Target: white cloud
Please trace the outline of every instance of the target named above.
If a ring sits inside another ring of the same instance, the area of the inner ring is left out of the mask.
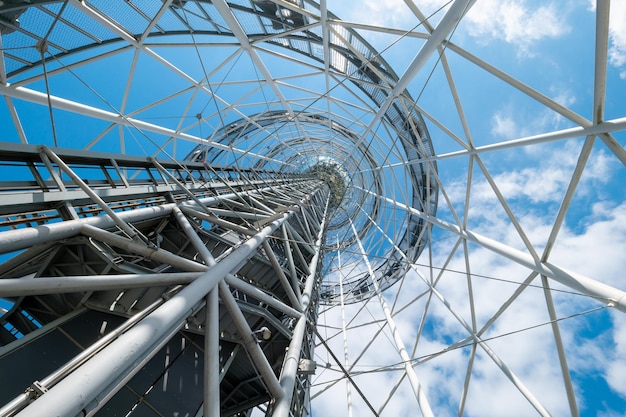
[[[511,115],[506,115],[502,112],[499,112],[493,116],[492,121],[492,127],[491,131],[492,135],[507,138],[512,138],[517,136],[521,130]]]
[[[622,276],[626,266],[626,259],[620,253],[626,245],[626,203],[605,201],[591,205],[584,225],[563,225],[550,259],[552,263],[619,288],[624,288]],[[544,156],[518,169],[510,167],[506,172],[494,175],[494,179],[511,203],[530,240],[541,248],[550,232],[554,215],[576,162],[581,142],[573,142],[551,145]],[[490,341],[491,348],[553,415],[568,415],[568,406],[550,326],[546,326]],[[602,340],[585,338],[586,318],[578,318],[561,323],[561,331],[565,340],[569,363],[575,377],[587,375],[603,375],[614,392],[626,396],[626,365],[619,362],[626,354],[626,325],[623,314],[615,314],[615,321],[622,323],[607,331]],[[489,357],[480,348],[475,362],[466,411],[468,416],[520,416],[535,415],[533,408]],[[484,180],[475,175],[471,203],[472,229],[501,242],[520,248],[519,237],[502,210],[494,210],[493,192]],[[496,336],[549,321],[544,297],[541,289],[529,288],[522,293],[493,325],[485,336]],[[442,402],[441,398],[458,398],[467,366],[467,355],[453,361],[419,367],[438,388],[427,387],[436,404]],[[512,284],[476,277],[473,277],[473,301],[479,329],[512,294],[516,287]],[[470,256],[471,273],[521,282],[528,274],[527,270],[487,250],[473,247]],[[603,187],[611,171],[620,169],[614,159],[603,151],[592,153],[579,188],[589,202],[597,199],[595,192]],[[464,274],[446,272],[437,287],[454,309],[470,324],[469,293]],[[435,323],[436,333],[425,333],[421,339],[435,339],[440,343],[447,339],[459,340],[464,333],[456,319],[437,301],[433,301],[428,314]],[[601,306],[598,302],[581,296],[561,295],[554,295],[559,317]],[[443,266],[455,240],[436,241],[434,266]],[[459,180],[454,187],[446,187],[453,201],[463,201],[465,191],[464,180]],[[463,271],[466,264],[459,249],[446,268]],[[575,383],[579,407],[583,410],[587,405],[578,378]],[[419,323],[419,312],[414,312],[404,319],[408,323]],[[435,352],[440,348],[424,343],[418,352]],[[552,282],[552,288],[563,288],[560,284]],[[602,415],[611,416],[612,411],[605,410]],[[547,211],[547,202],[554,208]],[[541,284],[537,278],[532,284]]]
[[[564,223],[550,259],[555,264],[620,287],[626,260],[619,251],[626,246],[626,203],[622,201],[603,201],[596,199],[612,169],[621,169],[609,153],[602,151],[592,153],[576,195],[590,202],[583,225]],[[553,224],[555,211],[569,182],[582,142],[574,140],[535,147],[520,153],[537,152],[536,156],[508,166],[499,161],[493,166],[506,169],[494,171],[494,179],[520,219],[526,233],[539,248],[544,245]],[[550,326],[545,326],[487,342],[495,352],[554,415],[568,415],[568,408]],[[561,23],[559,3],[554,2],[536,7],[526,0],[483,0],[476,3],[468,28],[483,39],[499,38],[525,51],[537,40],[561,36],[570,29]],[[602,342],[584,338],[585,317],[564,321],[561,328],[574,376],[590,373],[604,375],[612,390],[626,396],[626,365],[618,363],[626,354],[626,325],[623,315],[615,314],[615,326],[602,334]],[[526,416],[537,414],[489,356],[480,348],[473,369],[466,416]],[[468,364],[469,348],[450,351],[415,367],[437,415],[455,415]],[[494,193],[480,175],[474,175],[470,216],[477,231],[509,245],[519,247],[519,237],[502,210],[494,210]],[[543,290],[529,287],[485,333],[488,338],[549,321]],[[422,334],[415,357],[437,352],[468,334],[444,305],[433,297],[427,312],[428,324]],[[527,116],[511,109],[504,108],[492,118],[491,134],[499,139],[511,139],[556,129],[564,123],[559,115],[549,112]],[[472,281],[474,306],[478,327],[482,326],[514,292],[516,285],[473,276]],[[487,250],[471,246],[471,272],[520,282],[527,277],[527,270]],[[354,324],[371,321],[370,326],[354,327],[348,341],[351,361],[355,360],[383,323],[380,313],[373,303],[358,313],[359,304],[348,307],[348,317],[362,315]],[[458,313],[471,324],[469,293],[466,275],[446,272],[436,287]],[[355,378],[377,409],[400,377],[397,372],[365,374]],[[386,329],[360,360],[358,369],[398,363],[399,357],[393,345],[391,336]],[[394,316],[407,347],[413,345],[427,300],[426,296]],[[346,416],[344,380],[317,402],[315,415]],[[382,415],[416,415],[417,404],[405,379]],[[579,296],[555,294],[558,317],[601,305],[594,300]],[[399,283],[387,293],[393,297],[398,290],[398,306],[402,306],[427,288],[421,281],[410,275],[401,288]],[[404,10],[399,2],[368,2],[359,13],[379,13],[369,19],[391,18],[389,12]],[[454,242],[455,238],[435,242],[433,266],[443,266]],[[568,107],[577,101],[570,91],[554,87],[548,91],[554,100]],[[445,187],[454,202],[464,201],[466,177]],[[466,263],[460,248],[452,258],[447,268],[464,271]],[[354,415],[370,415],[353,389]],[[338,309],[319,319],[339,327]],[[331,341],[335,352],[343,352],[343,339],[339,337]],[[621,415],[610,410],[594,410],[598,416]],[[585,399],[576,386],[579,404],[584,409]],[[324,376],[335,378],[337,374],[326,371]],[[324,357],[321,347],[316,353]]]
[[[519,138],[560,129],[566,127],[566,121],[561,115],[550,109],[544,108],[538,111],[526,110],[528,105],[515,102],[510,102],[506,104],[502,104],[499,110],[491,117],[491,135],[496,138],[506,140]],[[570,107],[576,103],[576,96],[569,89],[554,85],[551,85],[548,90],[553,101],[565,107]]]
[[[615,411],[610,410],[608,411],[601,410],[603,411],[598,411],[597,417],[622,417],[625,415],[621,412]]]
[[[563,230],[561,238],[557,244],[551,261],[560,264],[587,276],[594,277],[601,281],[624,289],[623,272],[626,268],[626,260],[623,255],[623,249],[626,245],[626,202],[616,206],[608,203],[597,203],[592,212],[589,217],[583,234],[577,234],[567,229]],[[576,255],[573,259],[572,254]]]
[[[574,233],[566,224],[550,261],[607,283],[620,286],[621,273],[626,267],[626,260],[617,253],[626,245],[626,204],[616,207],[603,206],[597,210],[603,215],[579,233]],[[567,406],[552,337],[549,326],[488,342],[492,348],[549,410],[554,415],[567,415]],[[611,388],[623,395],[626,391],[626,365],[619,362],[626,354],[626,325],[623,314],[615,314],[615,320],[621,324],[610,330],[615,342],[605,344],[596,339],[592,340],[581,338],[581,325],[572,326],[568,321],[560,326],[566,342],[571,368],[579,375],[604,373]],[[469,415],[492,416],[501,415],[514,416],[534,415],[527,402],[488,358],[484,354],[475,364],[470,397],[483,399],[471,401],[468,405]],[[525,291],[494,325],[488,335],[498,335],[548,321],[544,299],[540,290],[531,288]],[[515,287],[511,285],[489,280],[473,278],[474,298],[479,326],[486,321],[509,296]],[[472,252],[471,272],[508,279],[520,280],[526,275],[521,269],[490,252],[478,249]],[[452,305],[464,312],[468,301],[463,277],[449,275],[438,287]],[[557,298],[557,315],[562,316],[602,305],[582,297],[564,296]],[[436,314],[438,329],[445,334],[453,328],[453,320],[444,314]],[[529,235],[544,226],[544,220],[539,218],[525,229]],[[505,241],[511,227],[499,228],[498,240]],[[463,259],[458,256],[449,269],[463,269]],[[579,396],[579,405],[583,406],[586,400]],[[585,323],[581,317],[572,323]],[[553,288],[561,286],[552,282]]]
[[[609,34],[610,38],[609,59],[610,64],[616,67],[624,67],[626,63],[626,2],[622,1],[611,1],[610,28]],[[622,79],[626,79],[626,69],[623,70],[620,75]]]
[[[483,0],[477,2],[468,13],[466,20],[468,30],[471,35],[480,38],[484,43],[494,39],[500,39],[506,42],[517,46],[522,54],[529,54],[528,47],[535,42],[545,38],[555,38],[563,35],[572,29],[565,24],[561,15],[563,11],[560,3],[541,4],[535,7],[524,0]]]
[[[605,363],[606,365],[605,372],[607,381],[610,387],[626,398],[626,362],[622,359],[626,357],[626,321],[623,317],[623,313],[614,314],[614,321],[612,330],[613,344],[613,348],[608,351],[608,359]]]
[[[513,209],[522,225],[533,224],[533,230],[543,232],[530,237],[531,241],[540,246],[545,243],[553,217],[545,216],[550,212],[555,216],[556,204],[561,202],[574,170],[581,150],[582,141],[578,140],[563,143],[538,146],[532,155],[521,153],[506,157],[513,162],[503,171],[501,163],[505,156],[494,154],[484,159],[488,170],[495,163],[499,171],[490,173],[495,183],[507,202]],[[505,239],[507,243],[517,246],[519,242],[514,233],[510,236],[500,235],[499,231],[506,227],[508,221],[494,191],[478,169],[472,180],[469,216],[470,228],[493,238]],[[604,195],[603,186],[611,177],[611,171],[620,169],[619,162],[604,150],[598,150],[589,158],[577,187],[574,205],[582,199],[598,200]],[[463,207],[462,203],[465,199],[466,185],[465,178],[460,178],[447,184],[445,189],[451,200],[459,205],[454,207],[459,212]],[[604,216],[597,212],[592,218],[597,221]],[[440,207],[441,214],[445,213],[445,207]],[[553,206],[548,210],[548,204]]]
[[[618,253],[626,244],[626,203],[617,206],[606,203],[596,203],[588,226],[576,233],[565,224],[550,262],[616,285],[626,267],[626,259]],[[550,325],[487,341],[489,346],[552,415],[568,415],[568,407]],[[626,397],[626,366],[621,358],[626,357],[626,323],[623,314],[615,313],[615,326],[593,340],[581,335],[588,328],[584,317],[561,322],[561,330],[566,346],[570,368],[575,376],[588,374],[603,375],[612,390]],[[465,415],[487,417],[523,417],[536,414],[534,409],[493,360],[479,347],[474,363]],[[474,247],[470,257],[476,319],[479,329],[511,295],[517,286],[512,284],[478,277],[478,274],[520,281],[526,277],[527,271],[490,251]],[[469,358],[469,348],[450,351],[414,367],[436,415],[454,415],[459,402]],[[487,338],[521,330],[549,320],[542,290],[530,287],[521,294],[483,336]],[[423,331],[415,356],[422,357],[439,352],[449,344],[463,339],[468,334],[457,320],[439,300],[432,296],[427,312],[427,325]],[[424,291],[426,287],[416,276],[410,273],[400,289],[399,283],[388,292],[390,306],[397,293],[398,300],[394,318],[407,348],[411,351],[426,304],[427,296],[421,298],[408,308],[398,312],[401,307]],[[357,317],[349,333],[348,344],[350,360],[354,361],[385,322],[374,299],[363,310],[361,304],[347,306],[347,317]],[[465,275],[446,271],[436,287],[453,309],[471,324],[468,289]],[[375,367],[398,364],[399,358],[392,341],[392,336],[386,328],[361,358],[357,370],[370,370]],[[381,406],[400,376],[397,371],[370,373],[354,377],[376,409]],[[345,380],[314,402],[317,415],[347,416]],[[417,404],[406,378],[381,415],[416,415]],[[602,305],[588,298],[556,293],[555,300],[559,317]],[[443,265],[450,249],[447,240],[436,243],[434,266]],[[325,325],[340,327],[339,310],[335,309],[319,320]],[[370,415],[369,411],[353,389],[354,415]],[[465,264],[460,250],[448,266],[449,270],[464,270]],[[529,235],[548,224],[542,217],[527,227]],[[574,380],[580,409],[587,407],[578,380]],[[343,350],[343,340],[340,336],[330,342],[339,356]],[[498,228],[497,240],[506,240],[511,226]],[[604,417],[619,415],[610,410],[596,410]],[[339,375],[325,370],[324,376],[333,379]],[[322,359],[325,354],[322,348],[315,351]]]
[[[554,95],[553,99],[558,103],[566,107],[573,105],[576,101],[576,97],[574,95],[571,91],[567,90],[560,89],[555,86],[550,87],[550,92]]]
[[[624,67],[620,73],[620,79],[626,79],[626,2],[622,1],[613,1],[610,5],[609,36],[609,63],[617,68]],[[590,0],[589,10],[594,13],[596,9],[596,1]]]
[[[412,29],[420,23],[417,16],[406,4],[405,0],[363,0],[358,2],[358,7],[354,7],[354,3],[345,1],[340,1],[335,3],[329,4],[329,10],[336,14],[340,18],[347,21],[355,21],[371,25],[394,28]],[[430,24],[435,27],[447,11],[451,3],[449,0],[419,0],[414,4],[424,17],[428,19]],[[418,31],[425,31],[421,27]]]
[[[568,32],[572,29],[563,23],[561,3],[553,3],[545,4],[541,3],[537,6],[526,0],[482,0],[475,3],[467,14],[464,23],[471,36],[480,38],[482,43],[494,39],[501,39],[520,48],[520,52],[528,54],[528,47],[533,43],[542,39],[558,37]],[[343,19],[362,22],[368,24],[397,28],[410,28],[416,25],[418,21],[414,13],[408,8],[403,0],[365,0],[358,3],[360,7],[352,7],[351,3],[338,2],[332,5],[332,11]],[[435,26],[448,9],[450,2],[446,0],[426,0],[415,3],[422,14],[430,19],[430,23]]]

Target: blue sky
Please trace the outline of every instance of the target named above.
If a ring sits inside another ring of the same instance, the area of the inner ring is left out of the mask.
[[[592,119],[595,13],[591,1],[479,0],[452,35],[452,42],[587,119]],[[440,195],[439,217],[454,224],[456,214],[463,220],[466,200],[468,229],[525,251],[522,238],[487,180],[492,179],[530,242],[539,253],[544,249],[585,138],[571,139],[480,154],[486,172],[465,156],[438,161],[439,176],[445,197]],[[134,51],[129,52],[52,77],[51,93],[108,111],[122,110],[141,120],[206,138],[224,120],[229,123],[242,117],[221,102],[219,115],[207,91],[196,95],[186,79],[142,53],[136,66],[144,76],[132,78],[130,100],[123,105],[123,92]],[[597,138],[550,257],[550,262],[623,289],[626,234],[625,168]],[[427,311],[423,332],[413,356],[424,361],[415,368],[438,415],[452,415],[458,407],[471,348],[464,347],[433,358],[428,357],[468,335],[459,322],[437,297],[420,296],[427,288],[417,275],[411,272],[385,295],[408,350],[413,349],[423,311]],[[626,408],[626,316],[608,308],[560,322],[581,416],[616,417]],[[434,228],[432,251],[424,253],[416,268],[428,278],[438,279],[437,291],[466,322],[475,319],[478,327],[486,323],[529,274],[524,268],[475,245],[468,245],[469,263],[455,237]],[[576,125],[449,50],[445,53],[475,147],[571,128]],[[556,417],[569,413],[549,325],[523,330],[548,321],[543,291],[529,287],[484,334],[493,350]],[[197,80],[205,69],[213,72],[213,92],[233,104],[242,99],[244,113],[252,114],[266,109],[257,103],[269,99],[273,110],[282,105],[269,87],[258,88],[249,97],[241,94],[258,87],[258,73],[247,54],[237,53],[233,46],[223,46],[206,53],[200,66],[194,51],[155,47],[158,53]],[[365,351],[355,370],[368,372],[354,378],[379,408],[392,385],[399,381],[400,371],[369,372],[380,367],[395,366],[400,361],[387,328],[377,336],[381,309],[373,302],[346,307],[351,323],[348,340],[349,361]],[[468,141],[441,63],[434,55],[411,81],[407,89],[427,115],[427,124],[438,155],[462,148],[430,118],[444,125],[464,142]],[[482,349],[475,358],[465,413],[470,416],[529,416],[534,410]],[[605,107],[605,120],[624,117],[626,109],[626,2],[612,1]],[[413,29],[419,21],[403,0],[362,0],[356,8],[353,2],[330,0],[327,8],[344,20],[403,30]],[[259,53],[295,109],[327,110],[325,101],[314,102],[304,90],[325,91],[325,78],[318,74],[296,80],[287,77],[313,70],[302,65],[280,65],[283,61],[269,52],[278,50],[270,47]],[[363,31],[363,36],[379,50],[401,76],[422,46],[424,40],[376,31]],[[60,146],[83,148],[109,125],[78,114],[54,111]],[[147,139],[162,143],[163,135],[115,127],[89,149],[117,152],[123,146],[130,154],[151,155],[155,149]],[[53,144],[47,107],[15,100],[31,143]],[[358,131],[368,124],[368,114],[350,92],[338,87],[331,92],[335,98],[358,103],[330,108],[341,123]],[[566,288],[552,282],[558,318],[602,307],[601,303],[566,292]],[[314,416],[346,416],[346,389],[343,381],[314,402]],[[416,401],[405,378],[385,408],[383,415],[415,415]],[[445,1],[429,0],[415,2],[435,26],[445,11]],[[0,107],[3,141],[19,141],[3,100]],[[403,188],[400,169],[381,168],[388,174],[386,186],[393,195]],[[320,316],[321,325],[342,326],[339,308]],[[182,142],[167,146],[168,153],[181,157],[195,145]],[[341,376],[332,367],[318,372],[315,383]],[[131,113],[178,91],[180,95],[145,111]],[[364,404],[352,391],[355,415],[366,415]],[[338,353],[344,349],[340,334],[329,341]],[[388,144],[383,141],[372,149],[384,156]],[[249,81],[242,84],[218,83],[231,77]],[[626,142],[625,132],[613,133],[622,147]],[[320,347],[318,363],[331,362]],[[44,92],[42,80],[28,86]],[[207,120],[195,126],[195,115],[199,113]],[[321,326],[323,335],[336,331]]]
[[[484,60],[586,118],[592,118],[595,14],[590,1],[486,1],[478,1],[451,40]],[[624,190],[626,169],[600,141],[596,141],[550,261],[623,289],[626,206]],[[584,137],[569,140],[485,154],[483,161],[533,245],[543,249],[574,168]],[[581,416],[621,417],[626,406],[626,379],[622,376],[626,363],[625,319],[621,313],[607,309],[563,321],[561,325]],[[474,142],[478,146],[568,128],[576,125],[449,51],[447,55]],[[491,341],[490,345],[555,416],[569,415],[549,325]],[[527,416],[535,412],[491,361],[483,354],[476,362],[466,409],[468,415],[493,416]],[[519,267],[483,249],[471,247],[471,271],[478,322],[485,322],[516,287],[511,284],[478,276],[519,281],[527,276]],[[451,416],[457,408],[469,352],[467,348],[462,352],[451,352],[416,368],[430,396],[432,406]],[[468,222],[472,230],[522,249],[523,245],[481,171],[474,165]],[[613,1],[611,15],[605,119],[623,117],[626,107],[626,3]],[[432,59],[423,71],[432,78],[419,74],[408,89],[415,98],[421,93],[418,104],[461,137],[465,137],[442,68]],[[365,1],[356,9],[342,2],[328,6],[343,19],[408,30],[418,23],[403,1]],[[500,318],[486,336],[495,336],[548,321],[542,290],[529,289]],[[433,306],[417,351],[426,354],[436,352],[465,333],[445,308]],[[463,213],[467,182],[467,157],[438,162],[440,177],[457,213]],[[466,319],[470,317],[467,288],[463,274],[445,273],[437,288]],[[391,46],[385,56],[400,75],[418,50],[419,40],[404,39]],[[595,301],[564,293],[554,293],[558,318],[599,307]],[[395,318],[404,332],[406,346],[412,346],[425,299],[413,303],[414,313],[398,312]],[[414,414],[415,402],[404,381],[385,411],[404,415]],[[456,240],[434,230],[434,266],[443,266]],[[459,146],[431,123],[429,129],[438,153],[459,150]],[[373,350],[369,369],[397,356],[391,343],[378,336],[385,348]],[[420,291],[420,284],[412,281],[388,297],[401,305]],[[349,332],[354,358],[368,338],[361,327]],[[383,377],[377,373],[357,377],[373,397]],[[395,41],[396,37],[377,33],[365,37],[382,50]],[[456,252],[447,269],[466,271],[462,252]],[[416,2],[427,16],[445,1]],[[453,222],[450,210],[440,197],[439,216]],[[347,407],[333,414],[334,404],[316,415],[345,415]],[[366,410],[352,390],[356,410]],[[617,131],[614,135],[624,147],[626,135]],[[349,314],[368,316],[354,307]],[[387,385],[397,381],[390,376]],[[340,327],[339,318],[331,322]]]

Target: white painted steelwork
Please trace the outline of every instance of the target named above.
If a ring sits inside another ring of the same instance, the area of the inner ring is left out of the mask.
[[[156,2],[92,0],[32,0],[28,2],[0,1],[0,96],[0,196],[0,371],[12,372],[17,382],[0,386],[0,415],[117,415],[274,416],[343,415],[424,415],[585,415],[589,401],[580,401],[590,380],[577,347],[611,339],[613,328],[597,329],[596,322],[621,324],[626,298],[619,276],[626,266],[603,241],[580,242],[584,233],[601,231],[623,244],[618,221],[626,203],[619,192],[624,183],[626,115],[612,93],[623,87],[615,57],[616,25],[610,22],[616,2],[597,0],[594,9],[576,13],[596,19],[569,21],[574,5],[559,10],[559,26],[580,34],[557,55],[545,58],[534,32],[517,52],[507,36],[492,45],[474,39],[476,22],[493,22],[504,6],[470,0],[378,2],[379,15],[343,20],[332,12],[346,5],[328,0],[165,0]],[[394,28],[374,24],[394,14]],[[531,1],[515,3],[530,18]],[[591,77],[574,80],[573,66]],[[606,252],[591,260],[595,244]],[[549,17],[554,3],[541,8]],[[607,359],[619,346],[607,346]]]

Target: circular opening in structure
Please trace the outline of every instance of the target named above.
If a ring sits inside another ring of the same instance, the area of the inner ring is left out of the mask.
[[[310,167],[309,172],[317,176],[318,178],[326,183],[330,190],[329,210],[333,211],[340,206],[343,199],[346,194],[349,177],[348,172],[343,168],[339,162],[331,159],[325,159]]]

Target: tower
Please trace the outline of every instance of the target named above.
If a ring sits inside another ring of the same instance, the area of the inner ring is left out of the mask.
[[[592,279],[576,257],[596,244],[571,247],[581,233],[570,226],[596,192],[583,189],[588,184],[619,188],[625,161],[623,108],[612,104],[610,84],[624,87],[608,69],[610,2],[599,1],[594,12],[592,117],[587,117],[471,52],[455,38],[475,6],[474,1],[458,0],[426,14],[418,2],[405,2],[415,24],[407,30],[343,21],[329,11],[325,1],[109,1],[64,1],[0,2],[2,163],[0,296],[3,300],[0,359],[2,415],[164,415],[306,416],[318,405],[329,415],[443,414],[482,415],[481,404],[526,415],[583,414],[589,406],[580,402],[589,381],[579,373],[581,357],[571,346],[589,347],[601,329],[585,333],[567,324],[580,317],[621,326],[625,300],[615,273],[621,261]],[[495,102],[508,94],[499,88],[522,96],[559,119],[543,130],[501,139],[481,138],[476,95],[491,94]],[[624,197],[600,197],[593,226],[613,230],[618,249],[624,237],[619,220]],[[547,173],[560,155],[574,157],[564,180],[555,180]],[[460,59],[476,73],[465,90],[457,89],[455,66]],[[518,337],[532,341],[535,369],[521,359],[530,352]],[[493,395],[480,396],[490,373],[497,374],[488,386]],[[438,93],[451,111],[438,114]],[[557,400],[545,386],[557,380]],[[611,169],[598,179],[597,163]],[[464,182],[455,181],[459,168],[465,172]],[[541,230],[543,211],[552,215]],[[525,154],[542,154],[524,162]],[[515,192],[523,184],[533,191]]]

